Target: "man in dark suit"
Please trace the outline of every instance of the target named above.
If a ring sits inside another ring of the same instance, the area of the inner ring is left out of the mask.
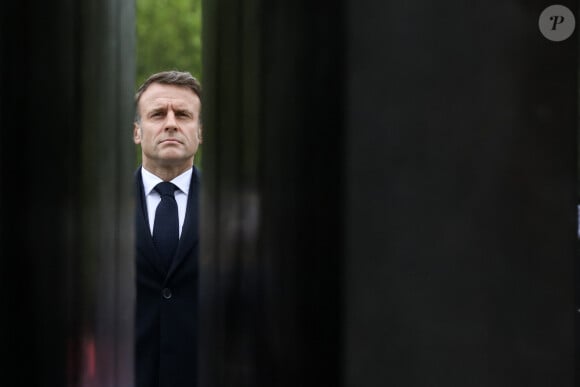
[[[141,146],[142,164],[135,173],[136,181],[136,322],[135,387],[196,387],[197,372],[196,367],[198,267],[199,244],[199,174],[194,164],[194,157],[201,142],[201,85],[189,72],[168,71],[151,75],[138,90],[135,97],[136,113],[134,128],[134,142]],[[169,188],[168,192],[163,191],[162,187]]]

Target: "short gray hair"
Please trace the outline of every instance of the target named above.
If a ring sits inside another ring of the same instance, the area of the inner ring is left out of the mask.
[[[135,122],[140,122],[139,104],[141,96],[147,89],[151,85],[156,83],[159,84],[172,85],[189,88],[196,94],[201,102],[202,96],[202,90],[200,82],[188,72],[172,70],[170,71],[164,71],[152,74],[144,82],[138,89],[135,95]],[[199,118],[201,122],[201,114]]]

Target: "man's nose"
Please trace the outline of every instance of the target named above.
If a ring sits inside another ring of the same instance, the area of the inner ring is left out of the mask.
[[[167,114],[165,124],[165,130],[173,130],[177,129],[177,123],[175,115],[173,111],[171,109]]]

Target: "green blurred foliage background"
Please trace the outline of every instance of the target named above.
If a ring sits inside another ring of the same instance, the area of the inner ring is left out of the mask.
[[[137,27],[137,51],[136,56],[137,62],[136,77],[137,87],[152,73],[165,70],[175,70],[188,71],[201,81],[202,21],[201,0],[136,0]]]

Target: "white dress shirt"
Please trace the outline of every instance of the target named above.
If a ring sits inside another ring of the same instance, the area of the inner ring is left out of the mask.
[[[160,195],[153,189],[157,184],[163,181],[162,179],[141,167],[143,184],[147,205],[148,216],[151,235],[153,232],[153,228],[156,209],[161,200]],[[175,184],[178,188],[175,192],[175,198],[178,207],[179,229],[179,235],[180,237],[186,212],[187,200],[192,173],[192,167],[172,180],[171,183]]]

